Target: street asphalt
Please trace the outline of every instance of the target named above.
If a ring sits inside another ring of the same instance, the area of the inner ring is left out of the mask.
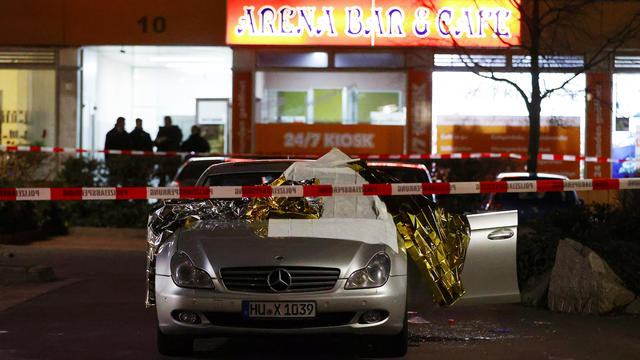
[[[144,307],[145,271],[144,238],[96,242],[96,247],[84,246],[82,250],[71,241],[57,240],[25,246],[0,246],[0,262],[52,265],[60,281],[50,283],[0,287],[0,360],[52,359],[165,359],[156,352],[156,323],[154,311]],[[586,359],[640,359],[640,318],[628,315],[589,316],[553,313],[543,309],[529,308],[515,304],[491,305],[437,309],[430,306],[430,296],[415,294],[411,302],[410,347],[406,359],[547,359],[551,360]],[[274,338],[241,337],[230,339],[205,339],[196,341],[195,354],[189,358],[202,359],[353,359],[358,357],[352,342],[343,339],[282,337]],[[123,240],[129,243],[118,246]]]

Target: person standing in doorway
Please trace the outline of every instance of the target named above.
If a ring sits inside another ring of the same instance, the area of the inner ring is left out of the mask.
[[[131,168],[130,177],[136,186],[146,186],[149,182],[154,165],[153,159],[146,156],[135,156],[131,158],[137,166]],[[152,141],[149,133],[143,130],[142,123],[142,119],[138,118],[136,120],[136,126],[130,134],[132,143],[132,150],[141,151],[153,151],[153,141]]]
[[[124,130],[125,124],[125,117],[118,117],[114,128],[107,133],[105,143],[104,150],[131,150],[131,139],[129,134]],[[109,159],[109,154],[105,154],[105,159]]]
[[[130,135],[125,130],[125,117],[118,117],[114,128],[106,134],[105,146],[105,150],[130,150],[132,145]],[[122,155],[112,154],[105,154],[105,161],[108,171],[107,183],[111,186],[120,186],[125,184],[124,181],[127,173],[126,169],[128,165],[122,159]]]
[[[136,126],[134,130],[130,133],[132,145],[131,149],[139,151],[153,151],[153,143],[149,133],[143,130],[142,125],[142,119],[138,118],[136,120]]]
[[[159,128],[158,133],[154,142],[158,151],[178,152],[180,148],[180,144],[182,140],[182,133],[179,127],[172,124],[172,120],[170,116],[165,116],[164,119],[165,126]],[[175,156],[159,156],[155,175],[159,180],[159,185],[163,186],[173,179],[181,163],[181,159],[180,156]]]
[[[169,116],[165,116],[164,119],[165,126],[160,127],[155,141],[158,151],[166,151],[175,152],[179,151],[180,144],[183,136],[182,132],[178,126],[172,125],[172,118]]]
[[[205,153],[210,153],[210,146],[206,139],[201,136],[201,129],[197,125],[193,125],[191,129],[191,134],[189,138],[181,144],[181,150],[186,152]]]

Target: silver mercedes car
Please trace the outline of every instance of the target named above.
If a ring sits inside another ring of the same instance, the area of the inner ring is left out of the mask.
[[[378,196],[326,197],[322,218],[314,220],[294,219],[271,219],[263,227],[268,230],[267,236],[256,233],[256,225],[243,222],[219,224],[212,222],[178,228],[158,250],[155,265],[155,302],[158,320],[158,349],[161,354],[176,355],[191,352],[195,337],[229,336],[253,334],[349,334],[368,339],[379,356],[403,356],[407,350],[408,333],[407,318],[407,253],[399,243],[394,224]],[[515,258],[517,218],[515,211],[468,216],[472,232],[462,279],[467,292],[462,300],[472,302],[510,302],[519,301]],[[227,186],[269,184],[291,168],[295,160],[262,161],[217,164],[210,167],[199,178],[196,186]],[[341,184],[358,183],[352,175],[339,173],[330,181]]]

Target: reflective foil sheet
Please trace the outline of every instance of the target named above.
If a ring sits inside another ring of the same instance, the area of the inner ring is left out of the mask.
[[[305,198],[270,197],[266,198],[253,198],[249,204],[248,208],[245,214],[245,218],[254,221],[265,220],[271,218],[311,219],[316,219],[320,218],[323,209],[322,200],[319,198]],[[271,183],[270,186],[297,185],[317,185],[320,183],[315,179],[300,181],[294,181],[288,180],[282,175]]]
[[[463,217],[448,212],[441,208],[437,208],[429,198],[421,195],[409,196],[380,196],[381,200],[386,204],[389,212],[393,217],[401,241],[408,254],[417,265],[421,273],[431,288],[433,295],[433,302],[441,306],[449,306],[453,304],[463,296],[465,292],[461,279],[461,275],[466,252],[470,239],[470,227]],[[371,183],[391,183],[399,181],[378,170],[368,168],[364,162],[355,162],[349,166]]]
[[[268,231],[265,220],[272,218],[318,219],[322,214],[323,206],[321,198],[298,198],[271,197],[267,198],[216,199],[194,200],[169,200],[165,202],[164,206],[153,212],[149,218],[147,229],[146,275],[147,285],[145,303],[147,307],[155,305],[155,265],[156,257],[161,246],[167,242],[171,236],[178,228],[182,227],[186,230],[205,228],[213,224],[205,220],[216,220],[215,226],[224,226],[226,220],[230,226],[238,220],[244,220],[252,224],[254,233],[260,236],[266,236]],[[318,184],[316,179],[297,181],[287,180],[282,176],[272,182],[269,186],[294,185],[309,185]]]

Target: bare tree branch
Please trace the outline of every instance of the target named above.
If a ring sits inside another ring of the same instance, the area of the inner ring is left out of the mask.
[[[547,89],[542,95],[541,99],[543,99],[550,95],[554,92],[565,87],[569,83],[579,75],[588,71],[607,60],[623,46],[626,42],[640,33],[640,14],[635,14],[629,23],[636,23],[632,26],[625,27],[613,37],[606,40],[594,54],[589,61],[585,60],[584,66],[576,70],[571,77],[570,77],[559,86],[551,89]]]

